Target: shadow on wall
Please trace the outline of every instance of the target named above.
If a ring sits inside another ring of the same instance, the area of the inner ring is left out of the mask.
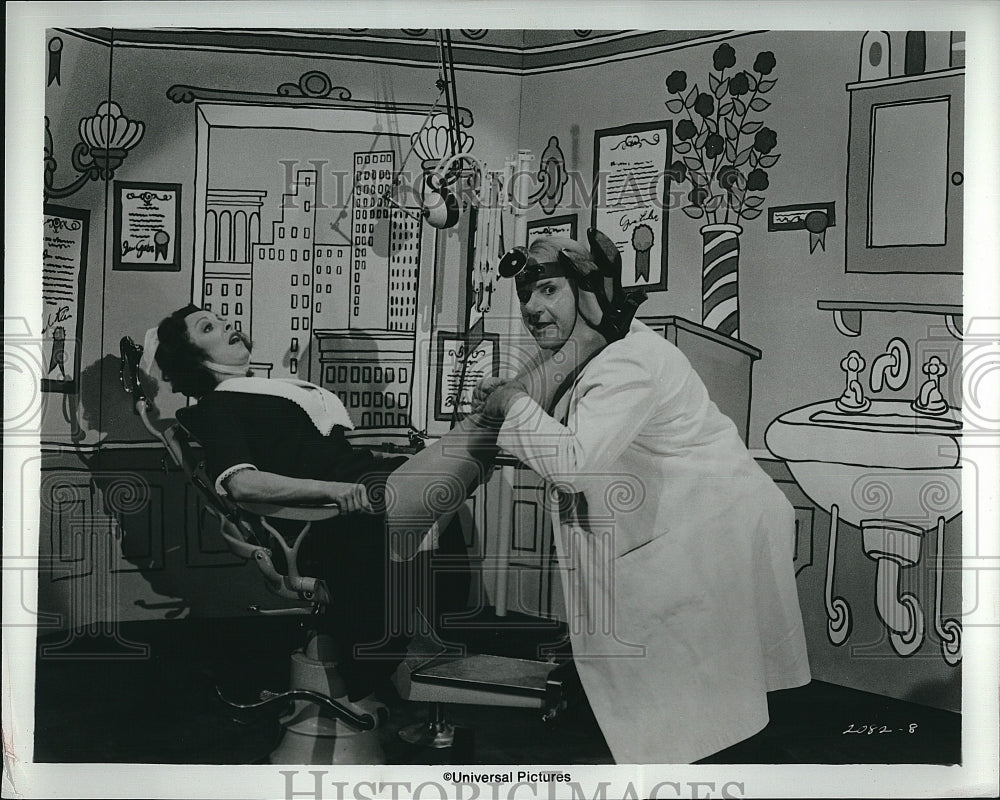
[[[118,442],[154,441],[135,412],[131,396],[125,393],[120,382],[121,358],[108,353],[100,360],[83,369],[80,378],[81,391],[78,404],[74,407],[78,418],[72,423],[74,428],[92,432],[91,438],[96,435],[97,443]]]

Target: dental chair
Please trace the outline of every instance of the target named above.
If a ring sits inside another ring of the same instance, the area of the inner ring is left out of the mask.
[[[190,436],[180,423],[174,422],[161,429],[150,418],[152,405],[140,378],[143,348],[127,336],[120,340],[121,367],[120,381],[145,429],[163,445],[171,462],[195,488],[211,515],[218,521],[221,534],[234,554],[255,564],[273,595],[301,605],[276,609],[263,609],[256,605],[248,606],[251,613],[261,615],[317,615],[330,603],[330,594],[323,580],[300,575],[297,559],[301,546],[309,535],[312,523],[339,515],[337,506],[286,506],[263,503],[236,503],[217,494]],[[262,709],[291,703],[291,709],[281,716],[282,738],[268,760],[275,764],[385,764],[385,756],[376,730],[385,719],[367,714],[360,715],[337,700],[346,697],[347,690],[333,657],[333,644],[327,635],[309,629],[305,646],[291,655],[291,687],[285,692],[260,692],[260,701],[246,704],[229,701],[216,686],[218,698],[233,710]],[[292,542],[272,525],[273,520],[293,520],[303,524]],[[283,557],[285,572],[279,571],[274,559],[275,547]]]
[[[143,348],[127,336],[121,339],[121,384],[132,400],[134,409],[147,431],[165,447],[170,460],[196,489],[209,512],[218,520],[222,537],[237,556],[254,562],[274,595],[301,604],[298,608],[266,609],[250,605],[249,612],[260,615],[318,614],[331,602],[324,580],[300,575],[296,558],[313,522],[339,514],[335,506],[307,507],[257,503],[236,503],[216,492],[190,434],[176,421],[159,428],[150,417],[152,404],[141,382]],[[546,723],[556,719],[582,691],[572,662],[537,661],[486,654],[469,654],[443,643],[434,635],[417,634],[393,681],[403,700],[430,704],[429,720],[400,729],[399,737],[410,744],[436,748],[453,747],[453,756],[471,755],[473,731],[460,729],[461,739],[444,715],[444,704],[473,704],[537,709]],[[328,764],[380,764],[386,761],[376,730],[383,720],[356,714],[336,699],[346,697],[346,688],[333,660],[333,645],[327,634],[310,633],[306,646],[291,655],[291,687],[286,692],[261,692],[259,702],[247,704],[231,702],[216,688],[219,698],[233,709],[258,709],[292,701],[292,709],[282,717],[282,741],[270,757],[271,763]],[[269,521],[294,519],[303,525],[291,543]],[[273,557],[275,547],[283,555],[286,571],[280,571]],[[434,628],[417,610],[424,632]]]

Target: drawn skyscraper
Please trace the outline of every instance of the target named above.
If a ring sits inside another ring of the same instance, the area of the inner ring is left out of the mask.
[[[389,330],[387,299],[392,299],[389,290],[390,206],[381,199],[392,185],[394,169],[394,152],[356,152],[354,160],[354,177],[351,216],[352,245],[351,284],[351,312],[349,328],[358,330]]]

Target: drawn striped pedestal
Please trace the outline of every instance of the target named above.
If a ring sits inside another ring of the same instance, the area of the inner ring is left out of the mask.
[[[702,325],[732,338],[739,338],[739,296],[738,287],[739,239],[742,229],[739,225],[718,223],[705,225],[701,229],[703,241],[702,296]]]

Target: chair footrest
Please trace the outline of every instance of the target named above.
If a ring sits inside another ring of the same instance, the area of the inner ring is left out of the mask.
[[[551,663],[532,661],[485,654],[475,654],[462,657],[446,656],[435,657],[415,668],[410,674],[410,682],[509,695],[514,695],[541,700],[545,699],[547,682],[550,672],[557,666]]]

